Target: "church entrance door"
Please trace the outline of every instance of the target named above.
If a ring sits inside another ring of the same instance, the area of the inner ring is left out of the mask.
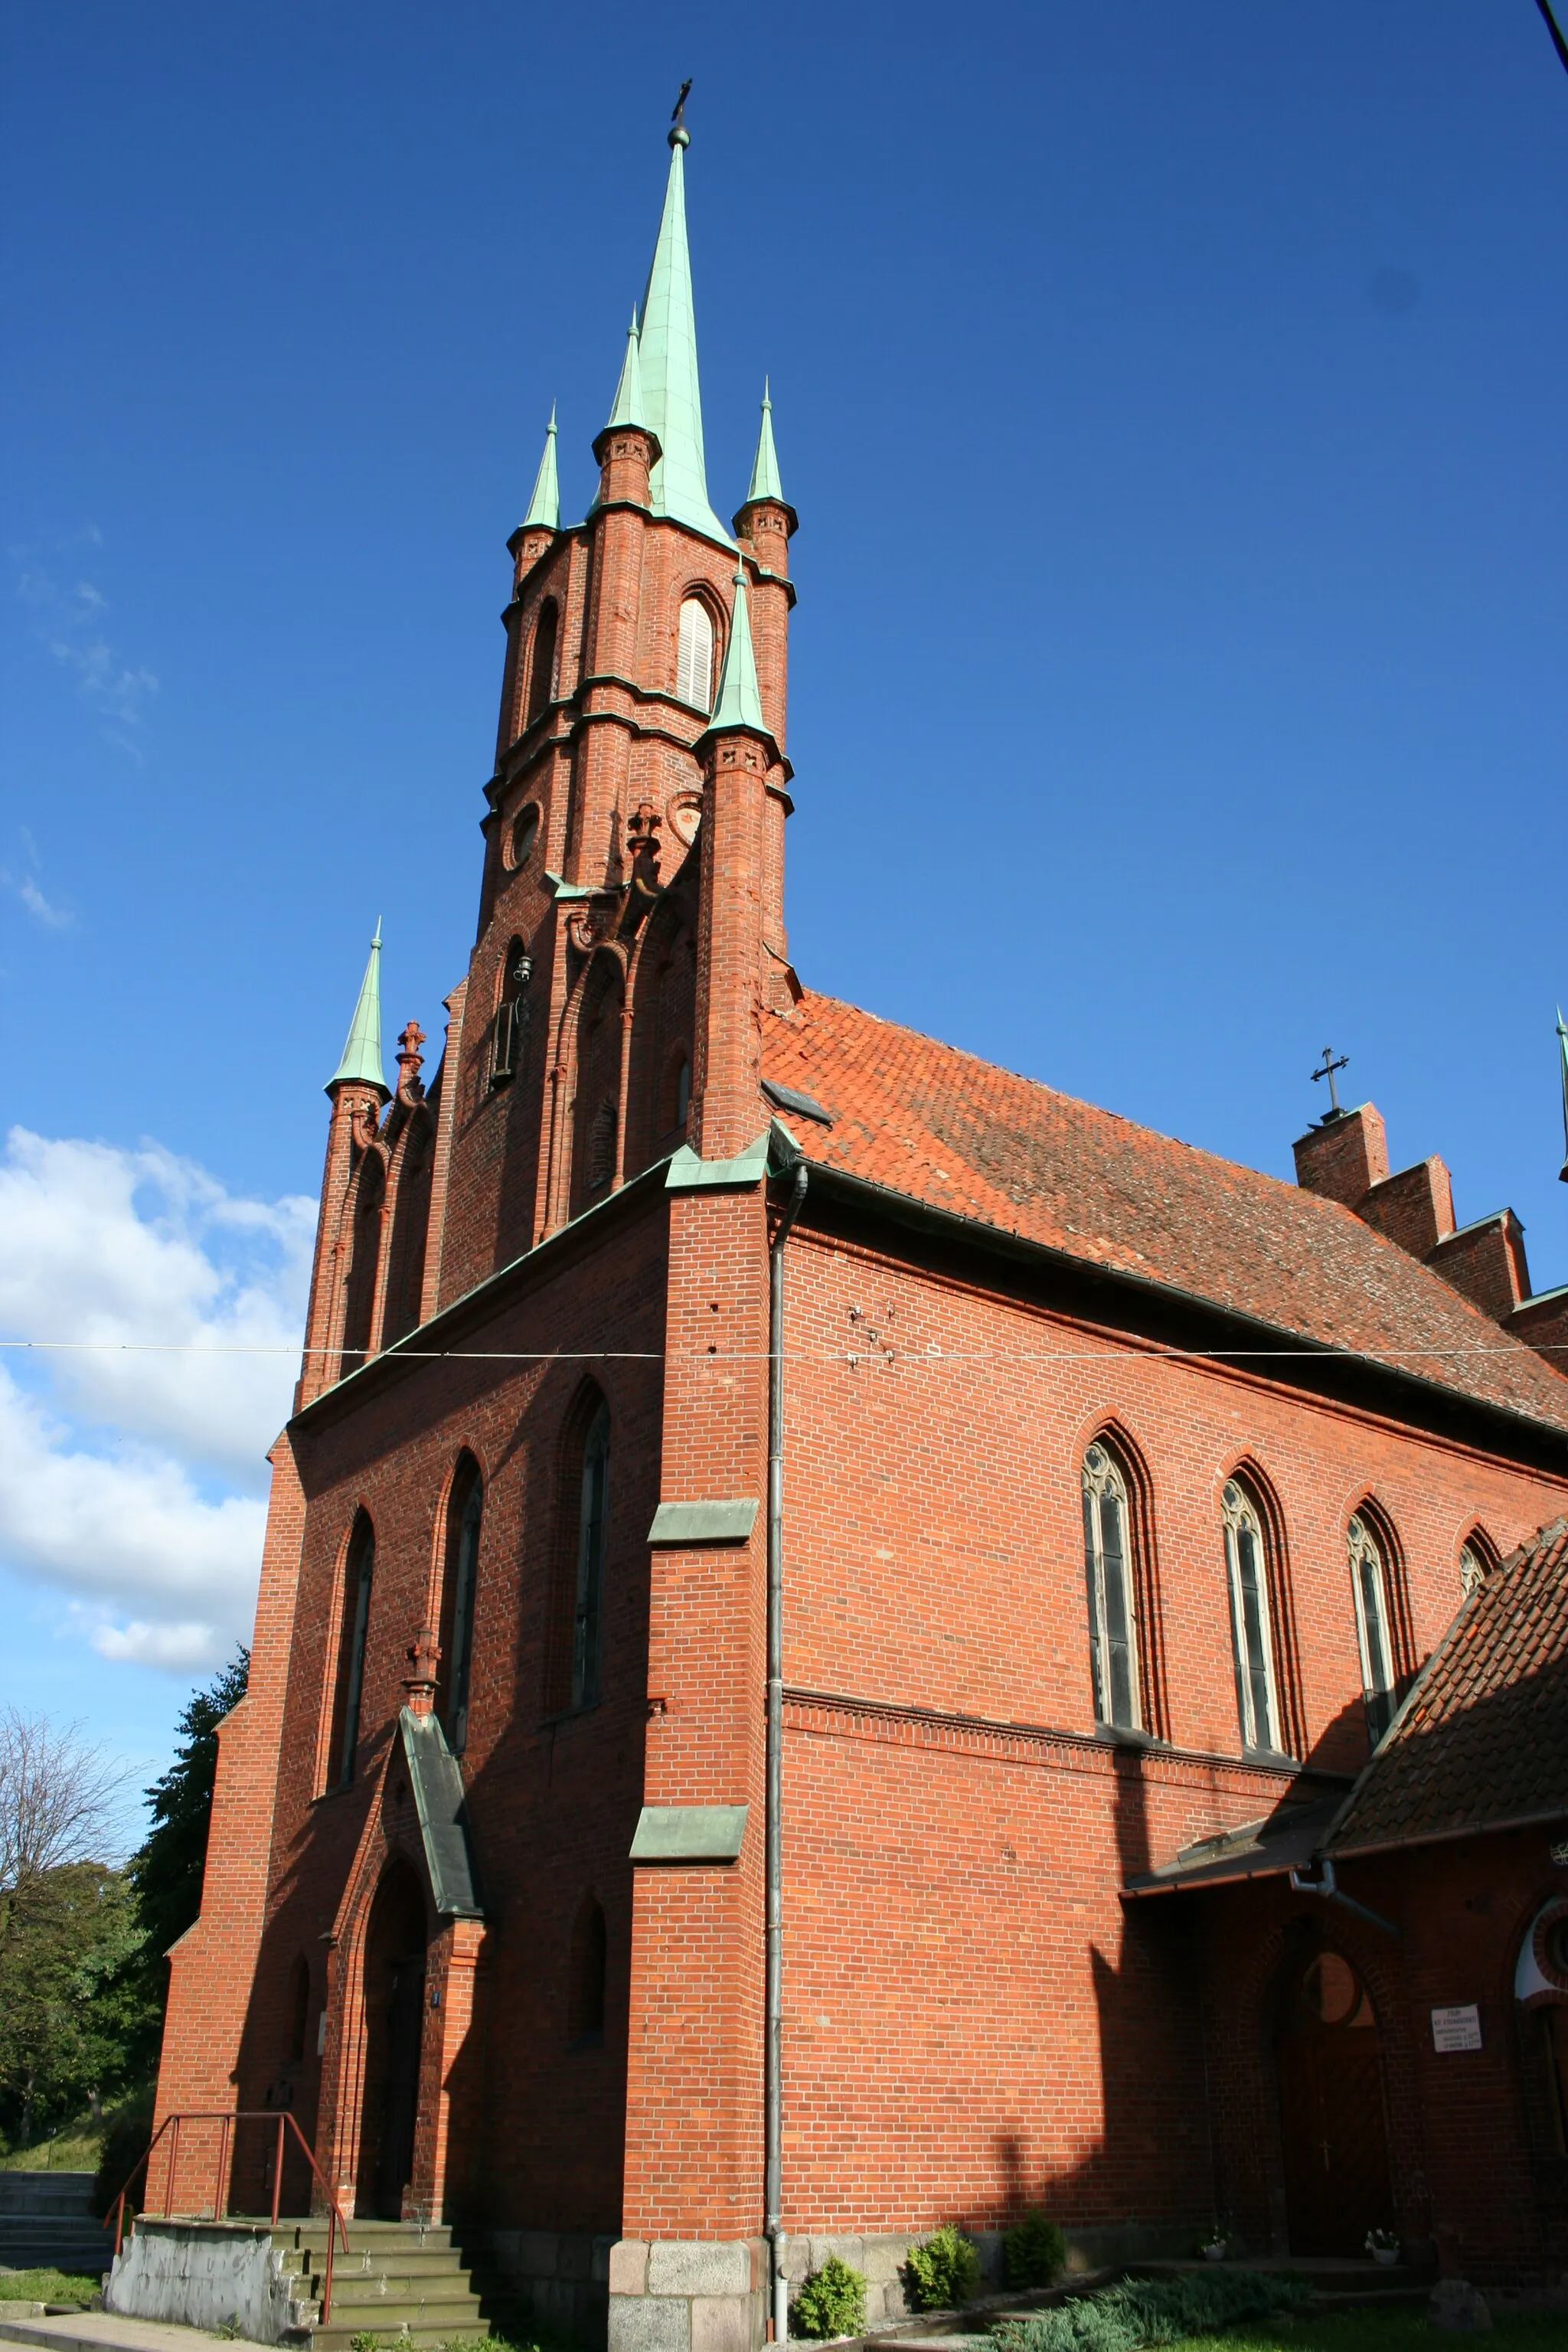
[[[426,1918],[424,1894],[411,1867],[398,1864],[383,1881],[374,1902],[365,1944],[364,1978],[366,2053],[355,2210],[383,2219],[401,2219],[404,2192],[412,2178],[418,2109],[425,2002]]]
[[[1392,2227],[1393,2210],[1376,2017],[1363,1982],[1349,1961],[1334,1950],[1320,1950],[1298,1966],[1289,1985],[1276,2044],[1289,2242],[1295,2255],[1363,2255],[1369,2229]]]

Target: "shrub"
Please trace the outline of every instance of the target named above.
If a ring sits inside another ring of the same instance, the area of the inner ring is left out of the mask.
[[[1065,2267],[1067,2250],[1062,2230],[1047,2217],[1043,2209],[1029,2209],[1020,2221],[1006,2231],[1003,2242],[1006,2283],[1011,2289],[1021,2290],[1049,2285]]]
[[[863,2274],[838,2257],[831,2254],[804,2283],[794,2307],[795,2326],[805,2336],[819,2339],[860,2334],[864,2328],[867,2282]]]
[[[994,2333],[1002,2352],[1134,2352],[1139,2346],[1172,2344],[1188,2336],[1220,2331],[1243,2322],[1303,2310],[1310,2298],[1310,2286],[1301,2280],[1237,2271],[1187,2273],[1166,2279],[1128,2279],[1098,2293],[1069,2300],[1053,2310],[998,2321]]]
[[[979,2284],[979,2258],[976,2245],[954,2225],[945,2224],[922,2244],[911,2245],[907,2263],[919,2307],[924,2311],[960,2305],[973,2297]]]

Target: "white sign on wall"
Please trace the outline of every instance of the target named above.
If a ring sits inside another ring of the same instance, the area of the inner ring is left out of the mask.
[[[1438,2053],[1479,2050],[1483,2046],[1478,2004],[1471,2003],[1432,2008],[1431,2015],[1434,2048]]]

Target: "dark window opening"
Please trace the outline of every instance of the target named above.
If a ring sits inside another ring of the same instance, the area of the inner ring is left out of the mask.
[[[484,1496],[477,1466],[469,1460],[458,1471],[448,1508],[447,1561],[444,1599],[438,1714],[451,1751],[458,1756],[465,1751],[468,1735],[478,1566]]]
[[[568,2040],[574,2048],[600,2047],[604,2040],[607,1943],[605,1912],[597,1900],[590,1896],[581,1910],[574,1931],[568,2008]]]
[[[524,724],[531,725],[540,715],[552,698],[559,615],[554,599],[548,599],[542,607],[535,628],[530,672],[529,688]]]
[[[586,1434],[584,1452],[580,1497],[574,1625],[571,1705],[575,1707],[594,1704],[600,1696],[603,1580],[610,1428],[608,1406],[602,1401]]]
[[[359,1738],[374,1558],[374,1530],[366,1514],[360,1513],[351,1537],[345,1567],[341,1615],[331,1742],[327,1765],[329,1786],[346,1787],[354,1778]]]
[[[510,943],[501,971],[500,996],[495,1019],[492,1050],[491,1083],[498,1087],[510,1082],[523,1066],[531,1013],[530,992],[533,961],[522,940],[515,939]]]

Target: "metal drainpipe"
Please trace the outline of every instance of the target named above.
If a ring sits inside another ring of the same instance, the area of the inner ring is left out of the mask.
[[[773,2341],[782,2346],[788,2335],[788,2280],[782,2256],[780,2217],[782,2174],[782,1853],[783,1532],[784,1379],[784,1246],[805,1200],[809,1174],[804,1159],[796,1164],[793,1190],[773,1239],[769,1265],[769,1450],[767,1510],[767,1695],[765,1780],[766,1926],[765,1950],[765,2120],[764,2232],[770,2247]]]

